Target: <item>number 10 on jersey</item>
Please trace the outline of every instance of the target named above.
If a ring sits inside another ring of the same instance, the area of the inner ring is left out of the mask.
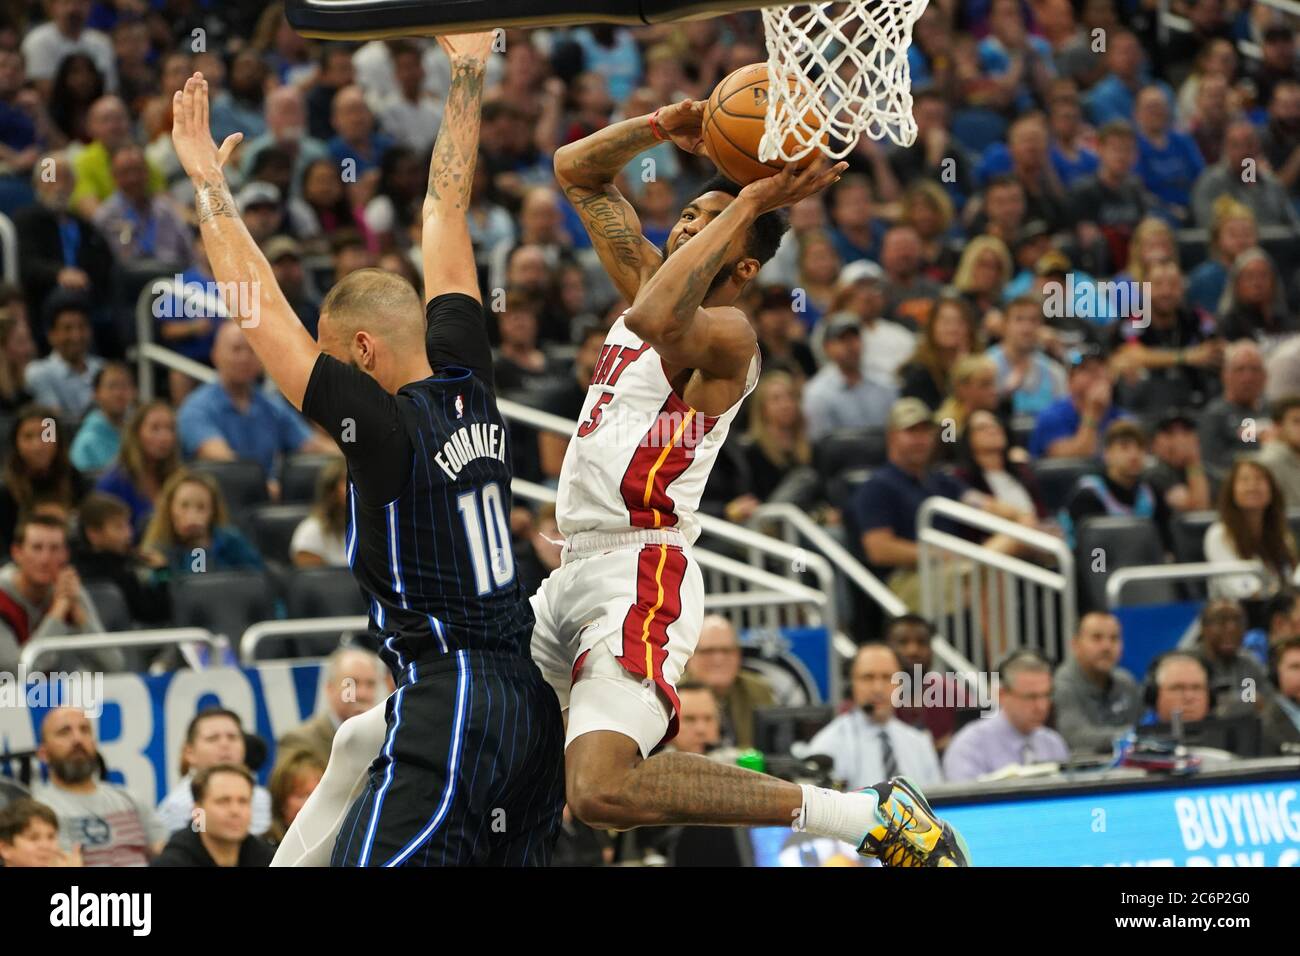
[[[468,491],[458,496],[457,502],[464,524],[472,561],[477,594],[483,596],[495,589],[500,590],[513,583],[515,575],[514,559],[510,541],[509,525],[501,489],[495,481],[480,489]]]

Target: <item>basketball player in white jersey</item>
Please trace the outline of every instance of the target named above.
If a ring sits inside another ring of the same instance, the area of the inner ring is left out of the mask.
[[[759,352],[753,325],[733,303],[778,245],[786,225],[778,210],[825,189],[848,167],[822,157],[801,172],[793,167],[740,188],[721,179],[710,183],[683,209],[662,251],[642,236],[635,211],[614,186],[615,177],[637,156],[667,138],[687,151],[701,153],[701,102],[684,101],[650,115],[621,121],[556,151],[555,177],[583,222],[602,263],[629,306],[610,329],[561,471],[556,518],[565,540],[562,565],[545,580],[534,598],[533,656],[566,711],[566,794],[571,811],[591,826],[619,829],[650,825],[790,825],[846,841],[888,865],[966,865],[966,849],[952,827],[937,819],[915,786],[900,778],[851,794],[798,785],[690,754],[658,750],[677,733],[676,683],[696,645],[703,617],[703,577],[689,550],[700,532],[696,512],[712,465],[744,398],[752,391],[759,373]]]
[[[778,245],[786,225],[776,210],[822,190],[846,168],[820,160],[798,175],[793,168],[740,189],[721,180],[686,205],[662,252],[642,236],[635,212],[612,182],[633,157],[668,138],[690,152],[701,152],[702,103],[686,101],[648,115],[619,122],[556,152],[556,177],[582,219],[611,278],[631,306],[614,325],[606,341],[561,473],[556,516],[565,541],[563,562],[534,595],[533,656],[566,711],[566,792],[571,809],[589,825],[621,829],[647,825],[790,825],[848,842],[890,866],[964,866],[968,856],[958,834],[935,816],[915,786],[900,778],[852,794],[801,786],[694,755],[658,750],[676,733],[676,683],[695,646],[703,616],[703,581],[689,549],[699,532],[696,512],[711,466],[744,397],[753,389],[759,372],[756,336],[744,313],[730,305]],[[272,865],[325,865],[343,811],[384,739],[363,714],[340,727],[325,776],[291,827]]]

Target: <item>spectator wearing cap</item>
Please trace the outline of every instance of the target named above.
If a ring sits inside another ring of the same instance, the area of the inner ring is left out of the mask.
[[[62,153],[46,157],[51,164],[39,163],[33,168],[32,182],[37,201],[18,210],[12,217],[19,241],[18,260],[20,283],[25,293],[28,313],[40,317],[44,302],[55,289],[99,297],[109,290],[112,277],[113,256],[108,246],[92,222],[74,210],[69,202],[77,180],[66,158]]]
[[[799,321],[793,309],[793,291],[780,287],[769,287],[763,291],[754,312],[755,325],[763,370],[784,370],[800,378],[811,377],[817,370],[817,363],[810,348],[799,334]]]
[[[264,106],[267,131],[244,144],[241,150],[241,171],[245,177],[250,176],[260,154],[267,149],[274,147],[284,150],[293,158],[293,171],[291,179],[300,196],[304,176],[309,166],[319,160],[331,158],[329,149],[324,142],[307,134],[305,106],[300,88],[292,85],[281,85],[267,95]],[[332,172],[342,183],[342,171],[335,161]]]
[[[1073,546],[1083,522],[1092,517],[1105,516],[1121,516],[1151,519],[1167,551],[1169,547],[1169,510],[1163,499],[1143,477],[1147,447],[1146,437],[1139,425],[1131,420],[1119,420],[1106,427],[1103,440],[1104,473],[1080,476],[1068,503],[1061,513],[1061,521]]]
[[[876,471],[858,490],[851,506],[851,518],[867,562],[911,608],[919,606],[919,578],[916,571],[918,558],[916,517],[922,501],[934,495],[960,500],[964,490],[954,478],[930,467],[935,445],[935,427],[930,409],[918,398],[901,398],[890,409],[886,443],[888,463]]]
[[[1130,305],[1130,315],[1116,323],[1111,338],[1111,369],[1117,376],[1125,396],[1123,405],[1138,412],[1165,407],[1202,407],[1214,390],[1214,375],[1223,360],[1224,342],[1215,335],[1213,317],[1186,305],[1184,276],[1176,262],[1168,259],[1150,266],[1143,287],[1128,286],[1146,301]]]
[[[269,867],[275,851],[266,841],[253,834],[254,806],[256,793],[254,777],[244,766],[233,763],[223,763],[208,767],[195,774],[191,783],[192,798],[196,814],[202,814],[193,825],[176,830],[151,866],[157,867]]]
[[[217,380],[200,386],[189,395],[178,411],[177,423],[183,453],[187,459],[222,461],[249,460],[257,462],[268,477],[273,473],[277,455],[297,452],[339,454],[335,442],[313,432],[304,419],[279,395],[270,396],[256,386],[263,367],[236,323],[226,322],[218,328],[212,352],[212,361],[217,373]],[[269,487],[272,498],[278,497],[278,486]]]
[[[150,191],[148,167],[144,152],[137,146],[129,145],[119,149],[112,157],[112,169],[117,189],[95,212],[93,221],[121,264],[133,268],[146,268],[149,261],[170,267],[186,268],[192,262],[193,252],[188,230],[172,202],[162,194],[155,194]]]
[[[1094,346],[1072,352],[1067,379],[1067,394],[1045,407],[1039,415],[1030,439],[1029,450],[1031,457],[1093,457],[1100,449],[1100,434],[1123,414],[1112,402],[1112,382],[1101,354]]]
[[[1258,457],[1259,461],[1269,469],[1290,506],[1300,505],[1300,395],[1289,395],[1275,402],[1272,409],[1272,419],[1274,427],[1273,440],[1264,443]]]
[[[1127,261],[1129,241],[1137,224],[1149,213],[1149,203],[1141,182],[1134,172],[1138,157],[1136,137],[1131,126],[1126,122],[1117,120],[1107,124],[1099,133],[1098,144],[1099,166],[1094,174],[1080,180],[1070,191],[1069,202],[1070,215],[1080,247],[1087,247],[1099,239],[1105,242],[1111,263],[1117,265]]]
[[[1056,669],[1053,682],[1053,701],[1056,727],[1072,750],[1082,752],[1110,752],[1114,739],[1134,727],[1140,718],[1142,709],[1141,691],[1132,674],[1118,665],[1123,646],[1120,623],[1115,615],[1101,611],[1093,611],[1080,618],[1071,642],[1069,658]]]
[[[1286,581],[1298,582],[1296,545],[1286,520],[1286,500],[1269,470],[1256,459],[1242,457],[1234,461],[1220,488],[1217,506],[1218,518],[1205,532],[1203,547],[1207,562],[1233,562],[1257,560],[1264,564],[1265,573],[1262,580],[1258,575],[1217,575],[1209,580],[1209,596],[1248,599],[1270,597]]]
[[[1231,343],[1224,351],[1221,374],[1222,394],[1205,405],[1198,416],[1202,455],[1212,474],[1224,473],[1238,454],[1258,452],[1262,440],[1267,437],[1269,425],[1264,397],[1266,378],[1264,362],[1259,346],[1249,340]]]
[[[1300,749],[1300,636],[1293,636],[1276,642],[1271,649],[1271,661],[1276,693],[1272,694],[1261,715],[1264,754],[1281,754],[1285,752],[1293,754]]]
[[[823,321],[826,326],[824,348],[828,360],[807,383],[803,392],[803,408],[810,441],[814,442],[836,430],[862,429],[883,426],[887,419],[889,410],[897,396],[897,390],[865,377],[863,373],[863,347],[860,323],[856,315],[850,312],[837,312]]]
[[[1033,651],[1017,651],[998,668],[998,707],[991,717],[972,721],[956,733],[945,753],[942,764],[945,779],[950,782],[970,781],[1010,766],[1052,762],[1060,763],[1069,759],[1069,746],[1060,734],[1046,726],[1052,707],[1053,683],[1051,666]]]
[[[1267,168],[1267,158],[1263,153],[1258,132],[1252,123],[1244,119],[1231,122],[1226,132],[1220,162],[1205,168],[1196,181],[1191,194],[1195,223],[1206,229],[1212,224],[1214,203],[1222,196],[1228,195],[1250,208],[1259,226],[1284,226],[1293,229],[1300,228],[1300,221],[1287,190]],[[1248,168],[1254,168],[1254,176],[1247,182],[1242,173]]]
[[[902,324],[883,317],[885,302],[883,286],[884,273],[877,264],[868,260],[847,263],[840,273],[835,300],[836,312],[846,311],[858,317],[862,346],[862,370],[864,377],[893,388],[897,387],[899,370],[916,349],[916,334]],[[814,349],[819,349],[828,325],[824,322],[815,327],[812,339]]]
[[[882,643],[868,643],[859,648],[850,667],[852,708],[836,717],[813,737],[807,747],[808,753],[828,755],[833,759],[833,774],[849,789],[861,789],[902,774],[924,787],[941,782],[943,778],[933,740],[928,732],[903,722],[895,714],[894,700],[902,664],[892,647]]]
[[[293,310],[309,333],[315,338],[320,316],[318,299],[310,293],[307,287],[306,274],[302,265],[302,250],[297,240],[285,235],[273,236],[265,243],[264,250],[279,287]]]
[[[44,308],[46,333],[53,351],[49,356],[32,362],[26,367],[25,386],[37,402],[53,407],[70,419],[79,421],[93,405],[94,381],[105,360],[91,353],[92,337],[89,300],[82,294],[60,290],[49,297]]]
[[[113,171],[112,158],[122,148],[136,144],[132,130],[130,113],[120,98],[108,94],[92,104],[87,116],[87,126],[92,142],[77,154],[74,163],[75,185],[70,202],[83,216],[90,217],[118,188]],[[164,191],[166,184],[163,174],[155,165],[147,164],[147,182],[149,193],[154,196]]]
[[[1153,436],[1151,450],[1156,462],[1145,474],[1144,478],[1164,501],[1172,513],[1190,512],[1208,509],[1212,506],[1212,488],[1202,462],[1199,439],[1194,420],[1182,412],[1174,411],[1164,416],[1157,422]]]
[[[1023,226],[1010,247],[1014,261],[1012,268],[1016,271],[1000,290],[1001,302],[1008,302],[1037,288],[1036,264],[1053,249],[1052,238],[1046,224],[1040,220],[1031,220]],[[974,242],[996,243],[1005,249],[1007,245],[991,236],[978,237]],[[985,329],[991,334],[1001,334],[1001,328],[985,319]]]
[[[942,294],[942,287],[922,271],[924,250],[920,236],[914,228],[908,225],[900,225],[887,230],[881,243],[880,264],[885,274],[884,290],[886,299],[885,314],[898,320],[920,325],[929,311],[934,300]]]
[[[1189,135],[1172,127],[1172,106],[1165,93],[1160,87],[1152,85],[1141,90],[1136,100],[1135,115],[1137,134],[1138,159],[1136,171],[1144,186],[1160,203],[1165,214],[1181,224],[1189,222],[1192,190],[1206,165],[1195,140]]]
[[[1041,345],[1043,329],[1042,301],[1034,296],[1024,295],[1013,300],[1006,306],[1002,340],[987,350],[986,355],[995,364],[998,392],[1005,399],[1009,397],[1012,413],[1018,415],[1037,415],[1067,393],[1067,377],[1064,368],[1045,353]]]
[[[104,32],[87,27],[91,5],[89,0],[58,0],[47,5],[50,19],[32,28],[23,38],[21,48],[30,79],[37,81],[38,87],[47,93],[62,60],[72,53],[83,53],[90,57],[104,78],[106,87],[111,90],[117,89],[116,59],[112,42]]]
[[[241,217],[254,240],[261,245],[279,232],[285,219],[280,190],[270,183],[255,180],[244,187],[234,198]]]
[[[1265,668],[1251,655],[1243,651],[1242,642],[1246,632],[1246,613],[1238,602],[1229,598],[1212,598],[1203,608],[1200,616],[1201,632],[1198,651],[1208,670],[1210,692],[1214,699],[1214,715],[1223,718],[1256,715],[1272,695]]]
[[[352,163],[357,178],[378,168],[384,153],[395,144],[388,135],[376,131],[374,117],[359,86],[349,85],[341,88],[334,94],[331,108],[330,121],[335,133],[327,144],[333,159],[342,164]]]

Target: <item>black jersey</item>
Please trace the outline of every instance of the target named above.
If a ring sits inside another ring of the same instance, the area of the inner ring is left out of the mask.
[[[370,622],[386,662],[399,674],[413,663],[441,658],[462,649],[527,655],[534,618],[516,575],[510,535],[511,471],[506,425],[497,408],[491,375],[491,357],[481,305],[466,295],[449,294],[436,297],[427,307],[432,378],[407,384],[392,396],[361,371],[323,354],[317,361],[304,396],[303,412],[333,435],[347,457],[349,469],[347,555],[355,576],[370,601]]]

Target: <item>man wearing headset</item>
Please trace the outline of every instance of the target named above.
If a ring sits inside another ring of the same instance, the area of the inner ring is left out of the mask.
[[[990,716],[985,716],[966,725],[953,738],[943,758],[944,778],[950,782],[972,780],[1011,765],[1067,761],[1070,749],[1060,734],[1046,726],[1052,704],[1052,670],[1047,661],[1033,651],[1019,649],[1004,660],[998,669],[999,685],[998,709]]]

